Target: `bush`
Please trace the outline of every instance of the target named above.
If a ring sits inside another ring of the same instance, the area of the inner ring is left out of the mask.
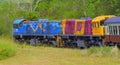
[[[24,18],[26,18],[28,20],[35,20],[39,19],[39,13],[37,12],[31,11],[27,11],[29,12],[25,12],[25,14]]]
[[[0,40],[0,60],[10,57],[15,55],[16,51],[16,46],[14,44],[6,42],[6,40]]]
[[[99,57],[104,56],[111,56],[111,52],[112,48],[110,47],[90,47],[92,48],[88,49],[88,55],[93,56],[101,56]]]
[[[87,50],[87,56],[101,57],[119,57],[119,51],[117,47],[116,46],[114,47],[92,47]]]

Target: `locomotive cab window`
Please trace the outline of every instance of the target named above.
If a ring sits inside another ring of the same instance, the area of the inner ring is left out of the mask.
[[[101,21],[100,24],[100,26],[103,26],[104,25],[104,21]]]
[[[24,22],[20,22],[19,24],[13,24],[13,28],[17,28],[22,26]]]
[[[92,23],[92,27],[94,28],[95,27],[95,23]]]
[[[92,27],[95,28],[99,28],[99,23],[98,22],[94,22],[93,24],[92,22]]]
[[[19,24],[20,28],[22,26],[24,22],[23,21]]]
[[[20,26],[17,24],[13,24],[13,28],[18,28]]]
[[[97,24],[98,29],[100,26],[99,25],[99,21]]]

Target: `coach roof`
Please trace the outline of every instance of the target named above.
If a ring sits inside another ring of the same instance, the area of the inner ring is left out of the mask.
[[[120,25],[120,17],[115,17],[108,19],[103,23],[106,24],[118,24],[119,23]]]

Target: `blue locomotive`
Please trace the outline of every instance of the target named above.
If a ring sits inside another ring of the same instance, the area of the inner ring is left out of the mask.
[[[40,43],[44,43],[48,41],[48,40],[52,42],[53,39],[53,42],[56,38],[56,34],[57,35],[61,34],[61,22],[59,21],[50,21],[46,19],[41,19],[37,21],[28,21],[24,19],[18,19],[20,20],[15,20],[13,23],[13,37],[14,37],[16,41],[20,41],[21,42],[25,41],[33,45],[34,45],[39,42]]]

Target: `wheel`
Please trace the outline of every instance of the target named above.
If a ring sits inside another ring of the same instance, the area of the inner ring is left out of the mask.
[[[31,39],[30,41],[30,45],[35,46],[36,46],[36,39]]]

